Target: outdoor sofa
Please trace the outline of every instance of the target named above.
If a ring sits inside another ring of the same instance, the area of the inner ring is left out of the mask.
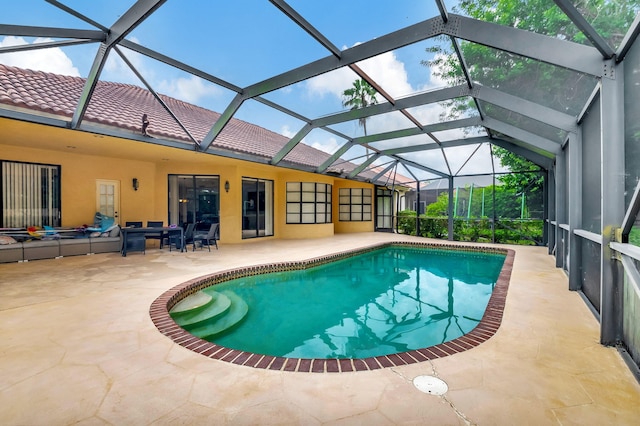
[[[70,256],[112,252],[121,252],[122,236],[119,225],[115,225],[103,230],[88,231],[84,228],[73,229],[49,228],[43,235],[35,237],[26,230],[20,230],[0,231],[0,263],[18,262],[41,259],[46,259]]]

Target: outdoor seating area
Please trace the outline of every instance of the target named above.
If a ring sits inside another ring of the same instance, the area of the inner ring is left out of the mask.
[[[147,221],[145,228],[142,221],[127,221],[124,227],[107,221],[103,232],[98,223],[91,227],[63,228],[47,227],[43,229],[13,228],[0,228],[0,263],[18,262],[102,253],[119,252],[124,256],[131,252],[139,252],[146,253],[147,247],[157,241],[157,248],[184,251],[191,245],[192,250],[207,248],[210,252],[213,245],[218,250],[219,224],[212,224],[207,232],[195,231],[195,224],[188,224],[185,229],[178,226],[166,226],[160,221]]]
[[[4,229],[0,230],[0,263],[20,262],[25,261],[101,253],[116,252],[121,251],[122,241],[121,230],[118,225],[102,232],[98,230],[90,232],[89,228],[52,228],[41,232],[20,228]]]

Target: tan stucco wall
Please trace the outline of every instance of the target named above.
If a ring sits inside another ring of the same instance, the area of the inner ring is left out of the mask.
[[[325,237],[340,233],[373,231],[373,222],[338,222],[338,189],[346,187],[374,187],[369,184],[351,181],[313,173],[304,172],[184,150],[88,133],[0,118],[0,159],[61,166],[62,226],[77,226],[92,222],[96,208],[96,179],[117,180],[120,184],[120,201],[119,224],[127,221],[168,220],[168,174],[189,174],[218,175],[220,179],[220,203],[221,243],[251,242],[258,239],[242,240],[242,178],[247,177],[274,180],[274,238],[284,239]],[[301,225],[286,224],[286,182],[325,182],[332,185],[333,224]],[[138,178],[139,190],[133,191],[132,178]],[[225,181],[229,181],[230,189],[228,193],[223,189]]]

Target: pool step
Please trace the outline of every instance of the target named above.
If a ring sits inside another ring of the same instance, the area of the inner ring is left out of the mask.
[[[194,314],[195,312],[199,312],[206,308],[209,303],[213,300],[213,296],[202,291],[199,291],[186,297],[177,303],[170,311],[171,316],[175,319]]]
[[[200,323],[197,327],[189,328],[189,331],[194,335],[203,339],[207,340],[239,323],[245,317],[248,312],[248,306],[244,300],[231,291],[220,292],[231,300],[231,305],[226,313],[210,321]]]
[[[178,325],[188,330],[198,326],[199,324],[207,322],[224,314],[229,310],[232,302],[228,296],[219,292],[209,291],[204,294],[210,296],[209,301],[203,306],[198,305],[198,306],[190,310],[177,313],[172,310],[171,315]]]

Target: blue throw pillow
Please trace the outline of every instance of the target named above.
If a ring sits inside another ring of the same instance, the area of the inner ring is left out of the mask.
[[[106,231],[114,225],[114,218],[105,216],[102,216],[100,227],[101,232],[105,232]]]

